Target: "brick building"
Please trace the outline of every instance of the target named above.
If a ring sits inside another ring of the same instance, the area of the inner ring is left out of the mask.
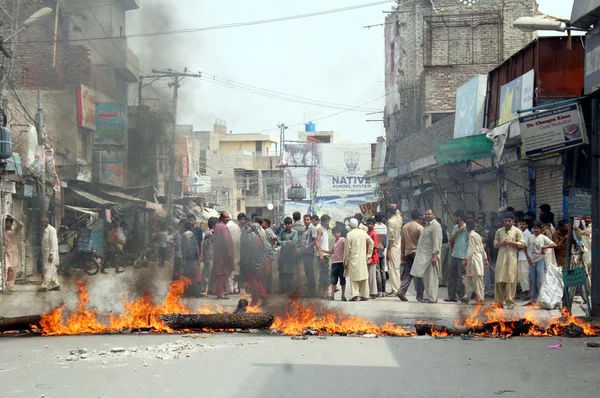
[[[524,33],[512,27],[512,22],[519,17],[533,15],[535,11],[530,0],[508,0],[504,1],[482,0],[469,5],[453,0],[414,0],[402,2],[386,19],[385,32],[385,52],[386,60],[385,81],[386,91],[385,120],[386,136],[388,145],[386,167],[390,168],[405,163],[402,140],[439,121],[454,112],[456,89],[477,74],[484,74],[523,47],[534,37],[531,33]]]

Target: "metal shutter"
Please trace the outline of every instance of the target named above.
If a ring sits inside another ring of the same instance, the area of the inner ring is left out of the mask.
[[[527,212],[527,199],[529,196],[529,179],[528,170],[526,167],[522,169],[516,168],[506,168],[506,194],[508,206],[512,207],[517,211]]]
[[[500,207],[500,203],[498,189],[497,178],[481,182],[481,193],[483,204],[482,210],[487,214],[488,222],[490,219],[490,212],[497,212],[498,208]]]
[[[25,225],[18,238],[19,256],[19,266],[17,269],[17,273],[18,277],[23,278],[34,275],[35,265],[34,249],[31,245],[34,235],[28,229],[28,225],[31,228],[32,223],[27,223],[26,220],[27,216],[25,214],[25,200],[20,197],[13,196],[12,211],[12,215],[22,221]]]
[[[563,173],[562,162],[554,160],[550,165],[547,163],[543,166],[536,167],[536,211],[539,215],[539,206],[543,204],[549,204],[553,213],[555,214],[555,222],[558,223],[558,221],[562,219],[562,200],[563,202],[562,189]]]

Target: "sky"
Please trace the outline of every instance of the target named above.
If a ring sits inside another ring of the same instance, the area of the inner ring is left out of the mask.
[[[234,133],[262,133],[278,135],[277,124],[284,123],[289,127],[285,139],[296,139],[296,131],[304,130],[304,123],[315,120],[318,131],[338,131],[343,142],[374,142],[378,136],[385,136],[381,113],[368,114],[369,110],[343,111],[349,107],[362,106],[378,113],[384,106],[384,69],[385,61],[383,32],[384,10],[390,10],[394,2],[338,13],[274,23],[149,38],[129,38],[129,45],[140,58],[142,72],[149,74],[153,68],[169,68],[180,71],[186,68],[193,73],[203,72],[203,78],[185,78],[180,89],[178,124],[193,124],[196,131],[211,130],[216,118],[226,121],[228,130]],[[192,28],[259,20],[302,14],[375,2],[371,0],[305,0],[299,3],[276,0],[233,1],[207,0],[142,0],[140,10],[128,12],[127,34]],[[299,97],[342,105],[345,109],[336,109],[310,104],[283,101],[229,87],[231,83],[222,79]],[[573,0],[538,0],[541,11],[559,17],[569,18]],[[153,88],[170,95],[165,82],[153,83]]]

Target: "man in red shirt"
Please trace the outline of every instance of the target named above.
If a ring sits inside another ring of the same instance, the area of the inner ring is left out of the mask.
[[[379,259],[378,250],[373,250],[373,253],[370,259],[367,260],[368,271],[369,279],[369,291],[371,292],[370,297],[373,299],[377,297],[377,266],[379,263]],[[372,217],[367,220],[368,236],[373,240],[375,249],[379,246],[379,242],[378,235],[374,229],[375,223],[375,219]]]

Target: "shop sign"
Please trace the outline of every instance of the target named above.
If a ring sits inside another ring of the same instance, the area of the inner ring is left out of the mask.
[[[563,150],[587,143],[587,135],[582,115],[579,104],[572,104],[556,108],[522,117],[519,118],[521,133],[521,137],[526,156],[534,156]]]
[[[96,130],[96,95],[94,91],[83,85],[79,84],[76,88],[77,117],[78,126],[84,128],[94,131]]]
[[[530,69],[530,71],[506,84],[501,87],[500,98],[500,104],[499,125],[518,119],[518,111],[533,108],[534,77],[534,71]]]

